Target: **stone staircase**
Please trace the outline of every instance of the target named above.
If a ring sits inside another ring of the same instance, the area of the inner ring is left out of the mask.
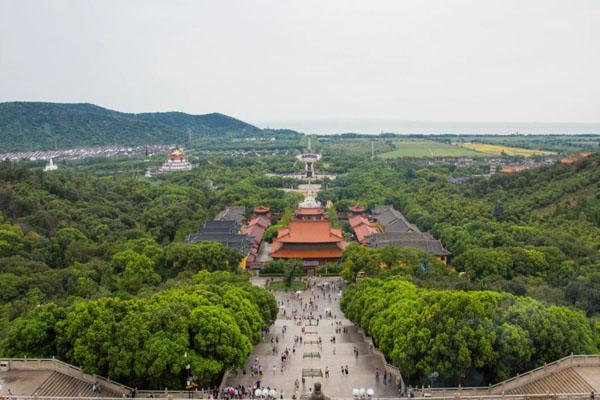
[[[96,393],[92,392],[92,385],[89,383],[63,373],[54,371],[50,375],[35,391],[35,395],[41,397],[121,397],[122,394],[110,390],[100,384],[101,391]]]
[[[458,396],[463,397],[492,398],[510,396],[514,399],[519,398],[532,399],[537,395],[542,400],[547,400],[549,394],[555,399],[562,395],[568,400],[574,400],[578,398],[589,399],[592,392],[600,393],[600,355],[596,355],[571,355],[539,367],[523,374],[519,374],[499,383],[485,387],[449,387],[425,388],[417,389],[416,397],[454,398]]]
[[[39,398],[51,398],[60,399],[93,397],[100,398],[120,398],[130,392],[130,388],[110,379],[84,372],[82,369],[55,359],[39,359],[12,358],[8,359],[0,359],[0,384],[4,384],[4,390],[11,389],[13,394],[21,396],[35,396]],[[96,381],[100,388],[100,392],[93,393],[92,386]]]
[[[545,365],[523,374],[491,386],[488,391],[489,394],[535,394],[558,393],[585,393],[598,392],[600,389],[593,378],[600,376],[600,355],[571,355],[564,358]],[[577,371],[585,372],[583,374]]]
[[[526,394],[537,393],[541,394],[548,393],[591,393],[594,389],[574,368],[567,368],[551,375],[543,377],[532,382],[528,383],[506,392],[506,394]]]

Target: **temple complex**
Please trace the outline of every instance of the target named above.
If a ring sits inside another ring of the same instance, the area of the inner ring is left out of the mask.
[[[187,159],[185,155],[182,150],[176,149],[170,153],[168,158],[166,162],[158,168],[158,173],[175,172],[188,171],[193,168],[191,164]]]
[[[195,234],[189,235],[186,241],[191,242],[216,241],[228,247],[237,249],[245,255],[242,268],[248,267],[253,273],[257,273],[265,262],[278,259],[297,259],[301,261],[309,275],[314,275],[323,264],[339,262],[348,243],[341,228],[332,226],[325,208],[314,196],[309,186],[305,193],[305,199],[299,203],[287,225],[279,229],[272,243],[263,240],[264,233],[271,225],[273,217],[268,207],[261,205],[255,207],[250,217],[246,220],[244,207],[229,207],[219,213],[213,221],[208,221]],[[365,207],[356,205],[349,208],[347,217],[356,241],[362,245],[375,248],[389,247],[416,248],[436,257],[446,264],[451,253],[445,249],[440,241],[436,239],[429,233],[420,231],[416,225],[412,224],[399,212],[391,206],[377,206],[372,209],[370,215]]]

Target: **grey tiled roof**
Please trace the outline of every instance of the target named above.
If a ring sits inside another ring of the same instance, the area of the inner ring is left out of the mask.
[[[205,231],[216,232],[224,232],[237,233],[241,226],[242,225],[233,220],[212,220],[206,221],[202,229]]]
[[[378,205],[372,211],[372,216],[377,219],[378,222],[385,232],[410,232],[408,231],[420,232],[417,226],[412,224],[398,211],[391,206],[387,205]]]
[[[244,219],[245,213],[245,207],[240,206],[238,207],[229,207],[219,213],[214,219],[216,221],[234,221],[241,225],[242,225]]]
[[[237,249],[247,255],[251,248],[251,238],[245,235],[237,234],[240,226],[235,220],[226,220],[222,221],[216,220],[211,221],[207,221],[204,226],[200,228],[197,232],[188,236],[185,241],[188,242],[197,243],[211,241],[220,243],[227,247]]]
[[[430,234],[425,234],[420,232],[404,233],[389,232],[387,233],[376,234],[369,237],[368,247],[381,248],[390,246],[395,247],[407,247],[420,249],[432,255],[439,256],[446,256],[452,254],[445,249],[440,241],[432,238]]]

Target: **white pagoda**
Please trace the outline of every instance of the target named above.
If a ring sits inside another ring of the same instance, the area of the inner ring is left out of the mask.
[[[52,171],[57,170],[57,165],[54,164],[52,158],[49,158],[47,162],[45,167],[44,168],[44,172]]]

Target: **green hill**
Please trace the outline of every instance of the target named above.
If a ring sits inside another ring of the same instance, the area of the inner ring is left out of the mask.
[[[192,115],[180,112],[146,113],[134,114],[115,111],[87,103],[73,104],[34,102],[9,102],[0,104],[0,151],[23,151],[109,145],[127,145],[185,143],[188,139],[188,129],[194,137],[259,136],[263,130],[240,120],[218,113],[199,115]]]

